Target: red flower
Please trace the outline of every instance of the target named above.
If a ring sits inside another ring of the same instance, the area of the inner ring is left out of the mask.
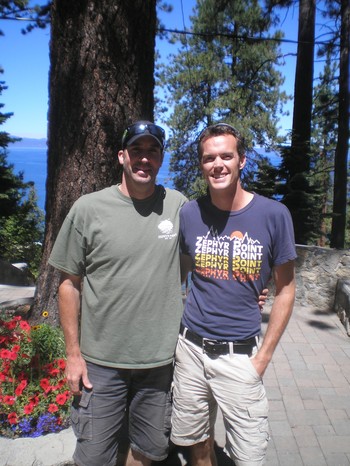
[[[31,327],[30,326],[28,323],[29,322],[23,321],[21,321],[19,325],[20,325],[21,329],[26,331],[29,332],[30,332]]]
[[[17,414],[14,412],[13,412],[8,415],[8,420],[10,424],[17,424],[18,420],[17,422]]]
[[[66,383],[66,378],[59,380],[57,384],[57,388],[59,389],[63,387]]]
[[[38,405],[39,403],[39,397],[37,396],[35,396],[31,398],[31,403],[34,407]]]
[[[48,373],[53,377],[57,376],[58,374],[59,376],[60,370],[56,368],[52,368]]]
[[[50,389],[51,388],[49,380],[46,378],[42,378],[44,379],[41,379],[40,383],[40,387],[46,392],[48,392]]]
[[[12,352],[7,349],[1,349],[0,352],[0,358],[5,359],[11,359],[10,357],[11,353]]]
[[[34,408],[34,407],[33,403],[29,403],[28,405],[24,406],[24,410],[23,408],[25,414],[27,415],[31,414]]]
[[[12,321],[4,323],[4,325],[7,329],[12,330],[14,330],[17,324],[16,320],[14,318]]]
[[[48,411],[51,413],[57,412],[59,409],[57,405],[55,404],[50,404],[48,408]]]
[[[15,391],[15,393],[18,397],[19,396],[23,393],[23,391],[26,387],[27,385],[27,381],[24,380],[23,379],[17,387]]]
[[[57,404],[62,405],[66,404],[67,398],[65,394],[59,394],[56,396],[56,400]]]
[[[3,400],[4,404],[11,405],[13,405],[15,402],[15,397],[13,396],[5,395]]]
[[[62,370],[64,370],[66,366],[66,364],[65,360],[61,359],[60,359],[58,360],[57,361],[58,367]]]
[[[16,361],[18,355],[17,352],[11,351],[10,352],[9,359],[13,361]]]
[[[19,345],[15,345],[12,347],[12,351],[18,353],[20,351],[20,347]]]

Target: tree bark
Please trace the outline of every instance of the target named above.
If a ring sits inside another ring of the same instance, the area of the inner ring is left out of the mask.
[[[57,293],[59,273],[48,265],[48,259],[56,237],[63,221],[74,201],[82,195],[116,183],[120,171],[117,165],[117,153],[120,148],[122,132],[131,121],[138,119],[153,119],[154,57],[156,18],[156,0],[74,0],[53,0],[52,12],[50,52],[48,158],[48,168],[46,190],[46,228],[41,267],[34,304],[30,320],[33,324],[43,322],[42,314],[45,309],[49,312],[48,322],[58,326]]]
[[[292,151],[294,156],[298,158],[298,173],[303,172],[308,172],[310,167],[310,152],[311,124],[313,97],[313,81],[314,59],[315,23],[315,0],[300,0],[299,7],[298,40],[298,44],[294,94],[293,123],[292,136]]]
[[[345,242],[346,220],[347,198],[348,155],[350,131],[349,126],[350,96],[349,73],[350,61],[349,57],[350,53],[349,47],[350,41],[350,4],[349,0],[341,0],[341,30],[340,43],[341,47],[340,58],[339,81],[339,93],[338,136],[335,154],[334,181],[333,215],[331,237],[331,247],[340,249],[344,248]]]

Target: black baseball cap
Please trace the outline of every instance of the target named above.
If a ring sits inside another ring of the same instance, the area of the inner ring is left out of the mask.
[[[150,136],[155,139],[163,151],[165,144],[165,133],[164,129],[157,125],[149,121],[145,121],[141,120],[134,123],[127,127],[124,132],[122,138],[122,149],[124,150],[127,146],[132,144],[138,139],[144,136]]]

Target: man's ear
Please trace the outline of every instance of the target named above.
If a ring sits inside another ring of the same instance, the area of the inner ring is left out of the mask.
[[[241,170],[243,170],[244,166],[245,168],[246,162],[246,157],[245,155],[240,157],[239,168]]]
[[[124,152],[125,151],[121,150],[118,153],[118,159],[120,164],[123,165],[125,158]]]

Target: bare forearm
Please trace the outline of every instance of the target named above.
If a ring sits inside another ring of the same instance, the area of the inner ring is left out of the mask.
[[[260,375],[263,375],[272,357],[278,343],[289,321],[293,309],[295,294],[294,261],[278,266],[274,271],[274,278],[276,286],[276,293],[265,335],[261,346],[253,361],[253,363]]]
[[[80,355],[79,336],[79,325],[80,303],[80,293],[74,286],[71,281],[66,279],[60,284],[59,291],[59,311],[61,324],[64,334],[66,345],[66,350],[67,356]]]
[[[289,294],[285,294],[282,296],[276,296],[270,314],[269,321],[263,341],[263,342],[259,351],[259,355],[268,363],[271,359],[276,348],[284,332],[292,313],[294,301],[294,293]]]
[[[80,304],[81,300],[80,295],[81,282],[80,277],[62,273],[59,289],[59,310],[61,323],[65,338],[67,359],[66,373],[68,384],[73,394],[77,395],[81,393],[81,389],[82,385],[88,388],[93,388],[88,377],[86,363],[82,356],[80,349],[79,336],[79,326]]]

